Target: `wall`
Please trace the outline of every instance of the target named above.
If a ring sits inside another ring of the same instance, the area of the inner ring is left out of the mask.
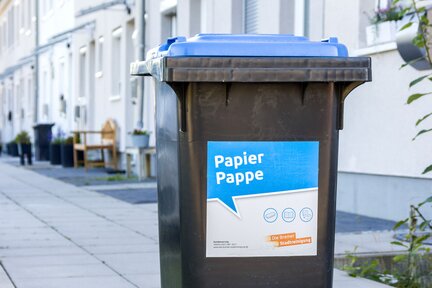
[[[71,56],[72,51],[71,46],[71,40],[58,43],[43,50],[39,57],[39,104],[38,123],[56,123],[53,129],[54,135],[59,129],[66,133],[74,128],[72,119],[73,111],[73,101],[72,92],[74,80],[73,68],[73,64]],[[74,5],[74,0],[67,0],[63,1],[55,1],[51,10],[44,7],[41,0],[40,9],[40,45],[48,44],[52,37],[69,30],[75,28]],[[61,98],[62,96],[66,104],[66,111],[61,111]]]
[[[421,72],[409,67],[399,69],[404,62],[395,48],[395,43],[361,49],[365,47],[365,28],[369,23],[367,14],[372,15],[375,1],[346,1],[326,0],[325,31],[328,36],[335,35],[339,37],[340,41],[348,46],[351,55],[371,57],[373,82],[362,85],[349,95],[345,102],[344,121],[344,130],[340,132],[338,202],[339,210],[392,220],[397,220],[407,217],[410,204],[416,204],[431,195],[432,175],[420,173],[432,162],[430,155],[432,144],[428,136],[420,137],[415,141],[411,141],[418,131],[415,125],[417,119],[430,112],[432,101],[430,97],[409,105],[405,104],[408,96],[416,92],[427,91],[430,84],[426,82],[409,89],[409,83],[427,72]],[[424,123],[420,129],[428,127],[430,123]]]
[[[33,76],[34,72],[31,61],[21,62],[22,58],[30,55],[34,48],[34,23],[33,19],[34,11],[34,2],[29,0],[13,1],[9,0],[0,2],[0,18],[1,32],[7,34],[1,35],[0,42],[0,87],[0,102],[2,114],[0,125],[0,137],[1,141],[6,142],[12,140],[21,130],[32,131],[33,113],[32,100],[29,96],[33,88]],[[7,33],[11,31],[7,21],[9,13],[13,9],[14,18],[13,27],[13,41],[11,45],[3,40],[11,39]],[[15,68],[8,73],[4,75],[8,68],[15,66],[21,63],[23,64]],[[10,111],[12,114],[12,118],[9,122],[8,115]],[[5,35],[7,39],[3,39]]]

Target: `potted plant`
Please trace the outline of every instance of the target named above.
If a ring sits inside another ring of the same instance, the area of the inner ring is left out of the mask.
[[[74,166],[73,149],[73,137],[71,136],[69,137],[67,137],[61,144],[61,163],[63,167],[72,167]]]
[[[374,15],[369,18],[371,25],[366,27],[366,41],[368,46],[391,42],[395,40],[396,34],[401,26],[401,21],[403,17],[403,7],[392,4],[385,7],[379,7],[374,11]]]
[[[10,156],[14,157],[18,157],[19,155],[18,150],[18,146],[15,140],[10,141],[7,145],[7,151]]]
[[[54,138],[50,144],[50,163],[53,165],[60,165],[61,163],[61,146],[64,141],[64,134],[60,128],[59,128]]]
[[[141,148],[145,148],[149,146],[149,138],[150,134],[149,132],[145,130],[136,129],[131,133],[132,144],[134,147]]]
[[[32,163],[32,146],[29,134],[25,131],[22,131],[17,135],[15,139],[15,143],[17,144],[18,152],[20,159],[21,165],[25,165],[24,159],[24,155],[25,157],[26,155],[28,164],[31,165]]]

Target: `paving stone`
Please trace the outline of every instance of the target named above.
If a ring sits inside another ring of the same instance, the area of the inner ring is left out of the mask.
[[[51,265],[29,266],[22,266],[5,263],[4,262],[4,266],[13,280],[20,279],[34,279],[35,282],[40,280],[35,279],[52,278],[86,277],[105,276],[116,276],[116,273],[114,272],[105,265],[101,264],[91,264],[69,265]]]
[[[122,274],[152,274],[159,275],[160,272],[159,255],[156,250],[150,253],[118,254],[111,254],[99,255],[99,257],[109,265]]]
[[[136,284],[140,287],[151,288],[160,288],[161,286],[160,279],[159,275],[155,274],[125,274],[127,275],[123,275],[132,281],[132,282]]]
[[[13,284],[6,273],[2,266],[0,264],[0,287],[3,288],[15,288]]]
[[[83,250],[76,246],[69,246],[67,247],[34,247],[4,248],[0,248],[0,259],[15,258],[23,257],[38,256],[46,256],[53,255],[57,256],[74,255],[83,255]]]
[[[61,266],[68,265],[72,265],[85,264],[83,265],[92,264],[100,264],[99,260],[81,250],[81,254],[75,255],[48,255],[40,256],[42,255],[22,257],[9,258],[2,261],[8,268],[13,266],[23,268],[29,267],[48,266],[60,265]]]
[[[0,259],[18,288],[93,288],[97,287],[110,288],[160,288],[159,275],[159,257],[157,215],[157,204],[133,205],[99,193],[81,188],[37,174],[29,170],[10,166],[0,162],[0,237]],[[380,236],[376,233],[363,234],[338,234],[336,238],[336,247],[349,247],[354,244],[360,244],[361,249],[371,251],[375,240],[381,250],[386,248],[380,244],[389,236]],[[335,287],[369,287],[373,288],[383,287],[362,279],[349,278],[341,271],[335,278]],[[57,169],[55,173],[67,173]],[[349,226],[349,218],[344,225]]]
[[[137,287],[119,276],[103,276],[101,277],[85,277],[63,278],[43,278],[36,281],[33,279],[18,279],[16,282],[18,288],[84,288],[135,288]]]

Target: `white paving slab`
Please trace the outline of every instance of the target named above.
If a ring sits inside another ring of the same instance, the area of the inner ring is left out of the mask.
[[[156,188],[157,184],[154,182],[144,182],[142,183],[127,183],[108,185],[93,185],[85,186],[86,189],[94,191],[111,190],[135,189],[141,189]]]
[[[0,266],[0,287],[3,288],[15,288],[13,284],[6,273],[1,265]]]
[[[0,162],[0,228],[0,259],[17,288],[93,288],[97,287],[110,288],[160,288],[157,222],[157,204],[132,205],[98,193],[37,174],[29,170],[17,168]],[[367,280],[348,277],[344,272],[335,271],[335,288],[355,287],[370,288],[387,287]],[[144,183],[135,185],[129,184],[105,187],[101,186],[86,188],[103,190],[120,189],[154,188]],[[348,236],[338,239],[337,245],[349,247],[353,241]],[[9,288],[5,274],[0,269],[0,288]],[[370,239],[365,236],[356,240],[362,241],[364,249],[368,248]]]
[[[334,272],[334,283],[333,288],[385,288],[389,288],[390,286],[366,279],[360,278],[355,278],[348,276],[345,272],[335,269]]]

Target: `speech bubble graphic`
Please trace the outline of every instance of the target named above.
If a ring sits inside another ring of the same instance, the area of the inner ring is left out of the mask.
[[[207,147],[207,201],[217,201],[223,205],[231,212],[238,217],[240,216],[236,201],[241,198],[262,196],[274,193],[291,192],[310,189],[319,187],[318,186],[319,141],[293,141],[287,142],[279,141],[275,142],[265,141],[236,141],[232,142],[222,141],[209,141]]]

